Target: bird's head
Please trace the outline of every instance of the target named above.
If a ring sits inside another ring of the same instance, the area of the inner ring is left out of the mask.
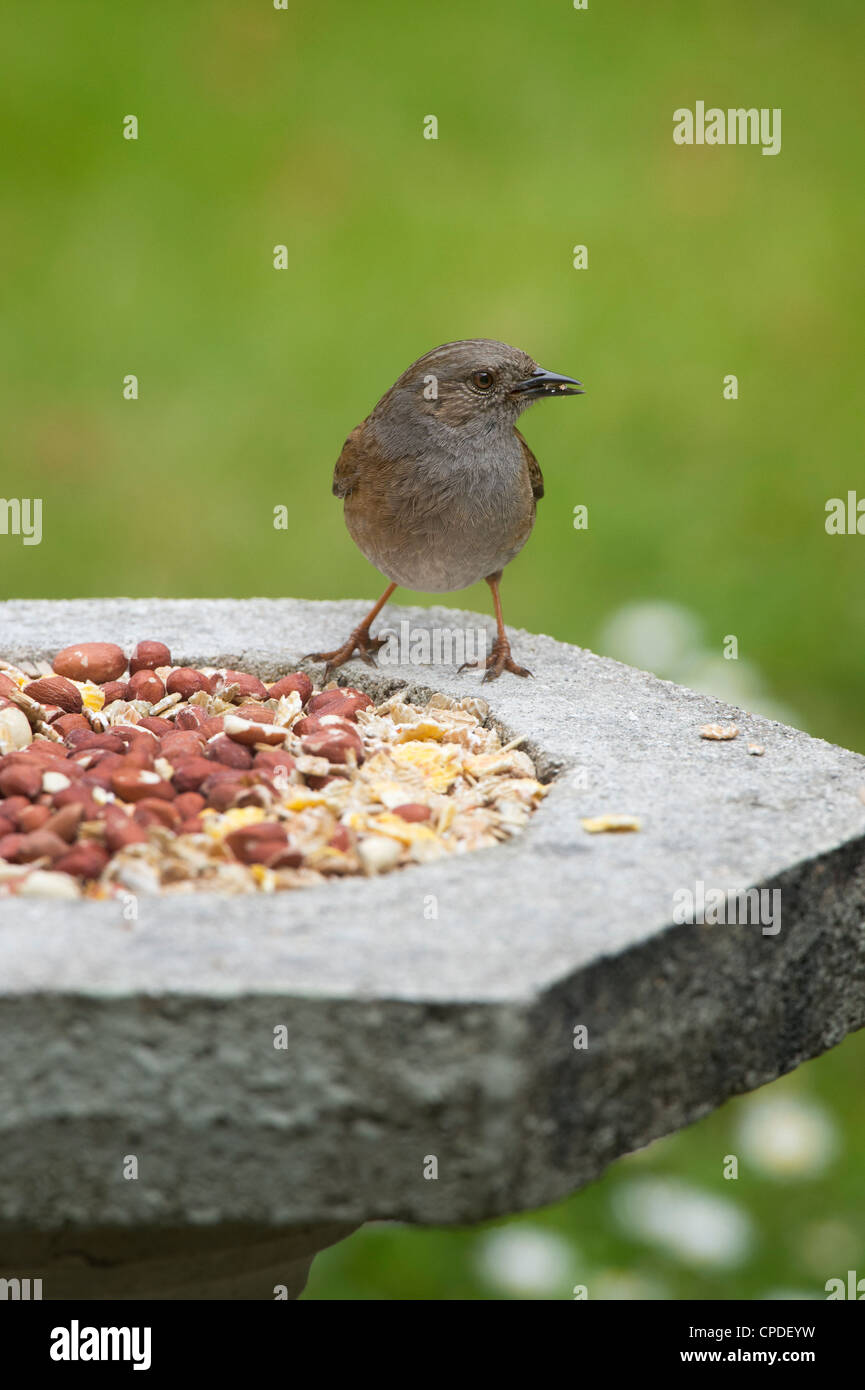
[[[431,350],[412,364],[380,402],[373,413],[375,417],[392,412],[403,416],[410,411],[422,419],[437,419],[447,426],[485,431],[498,425],[513,425],[521,412],[538,399],[549,396],[582,394],[578,380],[543,369],[525,352],[495,340],[475,339],[451,342]]]

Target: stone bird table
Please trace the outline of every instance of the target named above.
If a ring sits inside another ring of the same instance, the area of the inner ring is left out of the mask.
[[[610,1162],[827,1049],[865,1022],[865,758],[551,638],[517,632],[513,650],[536,674],[480,686],[478,673],[433,665],[345,666],[338,677],[376,695],[481,694],[505,734],[522,737],[551,791],[524,831],[501,846],[387,874],[274,895],[141,897],[136,922],[123,921],[117,902],[0,899],[0,1277],[43,1278],[43,1297],[273,1298],[275,1285],[295,1297],[314,1253],[368,1220],[386,1218],[421,1224],[469,1223],[550,1203],[598,1176]],[[44,659],[74,640],[165,640],[178,663],[233,666],[273,678],[296,667],[303,652],[338,642],[367,607],[362,602],[112,600],[0,604],[0,655],[12,661]],[[781,892],[775,924],[701,925],[679,920],[681,902],[753,887]],[[478,615],[433,608],[391,610],[386,621],[429,631],[488,626]],[[611,813],[638,817],[636,833],[587,834],[581,820]],[[700,738],[702,724],[737,724],[740,736],[725,743]],[[138,1179],[123,1178],[128,1155],[138,1158]]]

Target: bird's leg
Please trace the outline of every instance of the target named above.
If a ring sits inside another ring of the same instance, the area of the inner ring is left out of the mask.
[[[509,640],[505,631],[499,588],[501,577],[501,571],[487,577],[486,581],[490,587],[493,597],[497,627],[497,634],[492,650],[485,663],[486,669],[483,679],[485,682],[497,679],[504,669],[523,678],[532,674],[529,670],[516,664],[512,657]],[[479,666],[481,662],[465,662],[460,669]]]
[[[370,626],[397,587],[395,582],[390,584],[382,596],[362,621],[352,632],[342,646],[332,651],[308,654],[304,659],[314,661],[326,661],[325,678],[334,670],[347,661],[356,653],[367,664],[376,666],[374,655],[385,642],[386,638],[373,638],[370,634]]]

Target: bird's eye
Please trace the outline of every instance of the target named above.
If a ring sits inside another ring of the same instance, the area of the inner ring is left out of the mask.
[[[495,378],[493,372],[483,369],[473,373],[471,379],[473,386],[480,391],[488,391],[494,384]]]

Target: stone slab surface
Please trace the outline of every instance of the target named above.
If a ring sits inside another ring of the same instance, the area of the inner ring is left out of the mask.
[[[345,1222],[388,1217],[421,1222],[468,1221],[548,1203],[597,1176],[610,1161],[819,1053],[865,1022],[865,758],[549,637],[516,631],[514,654],[536,674],[481,686],[478,673],[439,666],[344,667],[339,678],[379,694],[481,693],[505,733],[524,736],[552,790],[526,831],[507,845],[370,880],[347,880],[280,896],[140,898],[138,923],[124,923],[116,904],[0,901],[0,1218],[9,1227]],[[337,645],[368,607],[364,602],[126,600],[0,603],[0,655],[13,660],[46,657],[72,641],[163,639],[183,664],[229,664],[276,678],[312,649]],[[698,883],[731,889],[755,885],[782,890],[781,927],[674,925],[674,894]],[[439,608],[386,610],[388,626],[492,626],[483,615]],[[639,833],[590,836],[579,820],[609,812],[640,816]],[[741,731],[732,743],[703,741],[700,725],[733,722]],[[120,1177],[125,1154],[139,1156],[139,1180]],[[274,1050],[273,1029],[287,1027],[289,1048]],[[578,1024],[588,1027],[588,1049],[572,1046]],[[423,1176],[428,1155],[438,1158],[438,1178]],[[748,755],[749,740],[765,746],[762,758]]]

